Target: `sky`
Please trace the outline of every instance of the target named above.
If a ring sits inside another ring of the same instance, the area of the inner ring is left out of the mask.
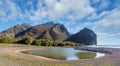
[[[97,35],[98,45],[120,45],[120,0],[0,0],[0,31],[2,31],[11,27],[17,24],[28,23],[34,26],[35,25],[44,23],[49,22],[60,23],[65,25],[69,32],[74,34],[75,33],[81,30],[86,27],[92,29]]]

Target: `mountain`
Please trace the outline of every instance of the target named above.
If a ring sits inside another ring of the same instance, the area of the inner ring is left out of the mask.
[[[22,23],[24,24],[14,26],[8,29],[1,32],[0,33],[0,37],[2,37],[6,36],[18,39],[22,39],[28,36],[30,36],[35,39],[47,39],[60,42],[63,41],[71,41],[77,43],[84,43],[86,45],[96,45],[97,43],[97,37],[95,33],[91,30],[87,28],[85,28],[77,33],[72,35],[70,35],[68,31],[64,25],[62,24],[56,23],[56,24],[52,22],[48,22],[48,23],[41,24],[34,26],[28,25],[30,24]]]
[[[71,41],[77,43],[82,43],[86,45],[96,45],[97,43],[97,35],[91,30],[87,28],[84,28],[84,29],[75,34],[74,34],[65,40],[66,41]]]
[[[0,37],[2,37],[6,36],[14,38],[16,34],[17,34],[31,27],[32,26],[26,23],[24,23],[20,25],[19,24],[12,27],[8,29],[1,32],[0,33]]]
[[[15,35],[15,38],[23,38],[27,36],[30,36],[36,39],[47,39],[51,40],[62,41],[69,37],[70,36],[69,33],[63,24],[58,24],[60,23],[54,24],[53,22],[49,22],[49,23],[42,24],[31,27],[26,30],[19,33]]]

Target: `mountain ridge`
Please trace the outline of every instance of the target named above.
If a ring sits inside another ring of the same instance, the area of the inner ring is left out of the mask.
[[[0,33],[0,37],[6,36],[11,37],[15,37],[15,34],[19,33],[31,27],[32,26],[25,23],[24,23],[20,25],[18,24],[5,30],[1,32]]]
[[[83,43],[87,45],[92,45],[92,44],[96,45],[97,44],[97,40],[96,40],[97,38],[95,33],[91,30],[87,28],[85,28],[82,30],[72,35],[71,36],[67,29],[64,25],[59,23],[48,22],[46,23],[33,26],[24,23],[20,25],[16,25],[8,29],[1,32],[0,33],[0,37],[8,36],[9,37],[18,39],[22,39],[26,37],[26,36],[30,36],[35,39],[46,39],[54,41],[62,42],[63,41],[69,41],[77,43]],[[87,40],[88,40],[89,38],[89,41],[84,41]],[[90,36],[93,35],[95,36]],[[82,32],[84,33],[81,33]]]

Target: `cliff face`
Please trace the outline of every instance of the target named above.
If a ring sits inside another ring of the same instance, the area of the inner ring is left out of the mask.
[[[87,28],[84,28],[84,29],[77,33],[73,35],[66,39],[66,41],[70,41],[78,43],[82,43],[86,45],[96,45],[97,43],[97,37],[95,33],[91,30]]]

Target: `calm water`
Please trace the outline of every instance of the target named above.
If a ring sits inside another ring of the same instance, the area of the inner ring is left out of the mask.
[[[80,50],[76,50],[72,48],[49,48],[45,49],[36,50],[28,51],[23,52],[29,54],[30,54],[43,56],[49,58],[57,59],[62,60],[75,60],[84,59],[97,58],[104,56],[105,55],[101,53],[91,52]]]

